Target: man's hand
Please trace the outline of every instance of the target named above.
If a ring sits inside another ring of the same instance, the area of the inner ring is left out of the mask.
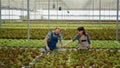
[[[50,51],[50,48],[48,46],[48,42],[47,44],[48,38],[48,36],[46,36],[44,41],[46,46],[46,50],[49,51]]]
[[[50,49],[47,45],[46,47],[47,51],[50,51]]]

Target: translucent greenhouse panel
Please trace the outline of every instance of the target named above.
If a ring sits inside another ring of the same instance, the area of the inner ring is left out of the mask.
[[[64,29],[71,28],[70,26],[75,29],[76,28],[79,26],[84,26],[88,31],[88,33],[90,29],[94,29],[93,30],[97,29],[100,32],[95,32],[95,33],[97,40],[105,39],[104,38],[104,36],[103,37],[98,37],[101,35],[102,35],[100,31],[103,31],[100,29],[104,29],[103,34],[104,35],[108,35],[110,36],[108,37],[105,36],[107,39],[114,40],[115,40],[115,36],[112,35],[116,35],[116,29],[115,31],[116,25],[116,19],[117,13],[116,15],[117,5],[117,0],[29,0],[30,4],[29,6],[30,10],[29,9],[30,15],[29,14],[30,22],[30,28],[44,28],[47,26],[55,27],[60,25],[61,26],[63,26],[66,28]],[[8,24],[12,24],[17,28],[26,28],[28,27],[28,23],[27,0],[1,0],[1,9],[2,7],[1,13],[1,17],[3,25],[3,26],[11,28],[11,26],[6,26],[6,22]],[[42,24],[43,25],[39,25],[35,26],[36,23]],[[75,23],[77,23],[77,25],[72,25]],[[54,23],[54,25],[50,25],[53,23]],[[15,24],[19,25],[17,26],[13,24]],[[24,33],[27,33],[27,29],[26,32]],[[20,24],[16,24],[18,23],[20,23]],[[65,24],[63,25],[60,24]],[[44,25],[45,27],[42,26]],[[118,35],[120,35],[119,33]],[[120,14],[120,11],[119,12]],[[120,20],[120,17],[119,18]],[[85,24],[86,23],[88,24]],[[110,33],[111,32],[113,33]]]

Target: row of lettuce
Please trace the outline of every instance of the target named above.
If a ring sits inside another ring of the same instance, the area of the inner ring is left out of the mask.
[[[99,29],[86,29],[86,32],[90,35],[91,39],[96,40],[115,40],[116,38],[116,29],[110,28],[103,28]],[[26,39],[28,35],[28,31],[27,33],[28,29],[26,28],[1,28],[0,31],[0,38],[3,39]],[[30,38],[33,39],[44,39],[46,35],[49,31],[50,31],[54,29],[50,29],[46,28],[47,29],[43,28],[31,28],[30,31]],[[62,29],[61,32],[63,39],[66,40],[73,38],[77,33],[77,29],[72,29],[74,28],[70,29],[71,28],[67,29]],[[118,33],[119,37],[118,35],[119,39],[120,39],[120,32]],[[119,30],[120,31],[120,28]]]
[[[19,40],[17,39],[12,40],[14,39],[0,39],[0,47],[5,47],[20,48],[44,48],[45,46],[44,41],[42,40],[34,40],[20,39]],[[90,46],[91,48],[100,49],[120,49],[120,43],[116,41],[108,40],[91,40],[91,45]],[[76,42],[73,42],[67,45],[66,48],[77,48],[77,45],[78,41],[74,41]],[[63,46],[65,43],[69,40],[63,40]]]
[[[64,24],[59,23],[55,24],[49,23],[51,24],[44,24],[46,23],[42,24],[32,24],[34,23],[30,24],[30,27],[48,27],[48,25],[51,27],[55,27],[59,25],[61,27],[67,27],[65,26],[70,27],[76,27],[80,26],[89,27],[97,27],[95,28],[99,27],[97,28],[102,27],[111,27],[115,28],[116,26],[116,24],[109,24],[111,23],[104,24],[100,23],[102,24],[94,23],[90,23],[88,24],[84,23],[80,24],[82,23],[77,24],[71,23],[73,24],[67,23],[68,24],[64,23]],[[27,29],[28,24],[24,23],[18,23],[20,24],[16,23],[12,24],[13,23],[10,23],[6,24],[2,24],[2,27],[5,27],[3,28],[8,27],[12,27],[10,28],[15,27],[26,27]]]
[[[57,52],[49,54],[51,55],[46,55],[42,56],[39,60],[35,65],[35,68],[43,68],[43,67],[47,68],[51,67],[60,68],[119,68],[120,66],[120,52],[118,52],[115,50],[112,52],[109,51],[111,50],[106,51],[102,50],[96,51],[97,50],[86,51],[88,50],[84,51],[84,50],[77,51],[71,50],[73,51],[65,51],[57,53]]]
[[[31,62],[32,62],[34,58],[38,55],[39,55],[40,52],[39,49],[34,49],[36,48],[32,49],[34,48],[0,48],[0,68],[23,68],[24,66],[28,66],[30,61]]]
[[[119,68],[120,66],[120,52],[118,52],[118,49],[112,50],[113,51],[109,50],[97,50],[93,49],[88,51],[89,50],[77,50],[79,51],[72,50],[60,51],[56,51],[48,52],[46,56],[46,54],[44,54],[39,58],[37,60],[35,64],[31,63],[33,61],[38,57],[39,57],[39,56],[41,52],[39,49],[33,48],[0,48],[0,54],[1,52],[0,56],[1,60],[0,58],[0,67],[3,68],[47,68],[51,67],[52,68],[52,67],[57,68],[72,68],[70,67],[75,68],[101,68],[99,67],[106,68]]]

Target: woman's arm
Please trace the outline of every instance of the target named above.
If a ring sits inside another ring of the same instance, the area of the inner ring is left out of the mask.
[[[90,37],[87,33],[87,40],[89,44],[91,44]]]
[[[91,48],[93,47],[89,44],[91,44],[90,37],[87,33],[87,40],[89,45],[87,46],[90,48]]]
[[[71,40],[67,41],[68,42],[64,45],[62,46],[64,47],[68,45],[69,43],[73,42],[81,37],[80,36],[78,33],[76,36],[75,34],[75,38],[74,36]]]
[[[70,40],[69,41],[68,40],[66,44],[61,47],[64,47],[66,46],[70,43],[74,41]]]

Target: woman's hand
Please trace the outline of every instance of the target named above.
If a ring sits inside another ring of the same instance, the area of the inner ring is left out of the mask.
[[[68,40],[70,41],[66,41],[68,42],[61,47],[63,48],[68,45],[68,44],[72,42],[72,40]]]
[[[62,47],[60,45],[56,48],[60,49]]]
[[[90,46],[89,44],[88,48],[92,48],[91,44]]]
[[[62,48],[65,48],[66,45],[63,45]]]

